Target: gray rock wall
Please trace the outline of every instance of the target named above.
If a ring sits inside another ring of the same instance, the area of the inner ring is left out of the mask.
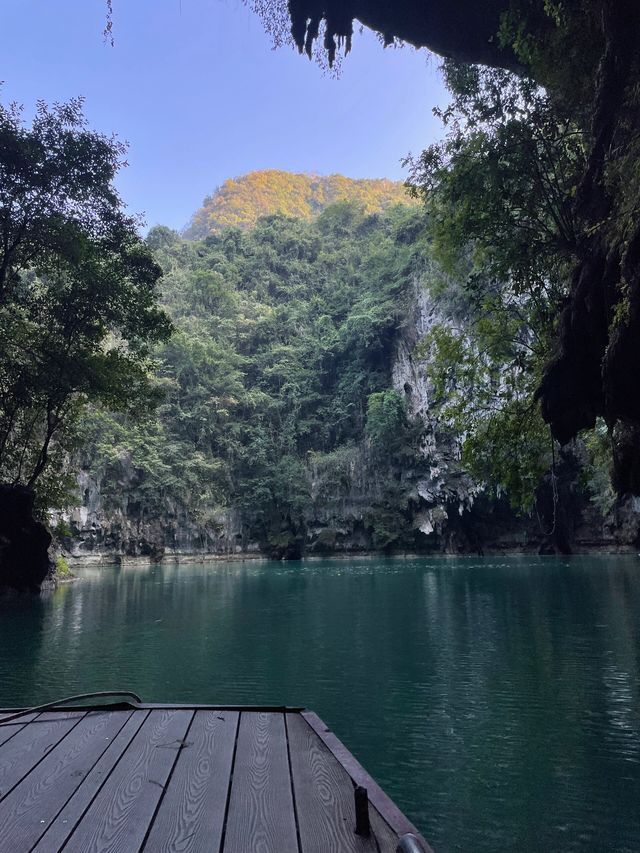
[[[414,287],[413,309],[408,323],[399,336],[392,371],[393,388],[404,397],[410,419],[424,423],[425,429],[421,450],[428,465],[428,474],[415,480],[414,495],[417,506],[414,517],[414,527],[427,536],[446,536],[450,515],[456,513],[461,516],[472,508],[475,497],[483,491],[459,466],[460,448],[456,438],[439,429],[430,407],[432,388],[429,378],[430,364],[428,353],[421,358],[416,356],[415,349],[434,327],[446,321],[425,289],[416,280]]]
[[[228,555],[257,551],[257,546],[244,540],[239,513],[231,509],[210,510],[201,520],[172,501],[165,501],[160,508],[149,501],[146,491],[141,488],[140,473],[134,470],[126,458],[120,463],[121,475],[118,479],[119,493],[104,495],[99,479],[82,471],[78,478],[79,492],[82,496],[82,503],[67,511],[54,514],[50,521],[59,543],[70,557],[89,562],[110,562],[142,557],[152,560],[200,555]]]
[[[544,520],[516,518],[504,500],[493,499],[461,469],[459,441],[439,427],[431,411],[430,362],[428,352],[417,358],[415,347],[443,319],[426,291],[415,281],[412,308],[397,341],[391,372],[393,388],[404,398],[410,419],[424,426],[416,469],[396,472],[404,498],[399,523],[404,527],[396,545],[403,550],[461,552],[553,549]],[[143,472],[136,470],[125,456],[107,479],[117,484],[105,495],[102,478],[81,472],[78,482],[81,501],[77,507],[51,518],[58,542],[69,556],[87,561],[108,561],[147,558],[151,560],[211,556],[258,555],[260,546],[247,538],[239,511],[232,508],[200,508],[193,512],[169,499],[161,500],[145,485]],[[365,440],[359,446],[339,449],[330,457],[311,458],[307,470],[311,500],[305,516],[306,536],[303,553],[319,554],[368,552],[377,548],[370,517],[385,502],[380,479]],[[604,519],[587,503],[570,498],[567,539],[575,550],[636,548],[640,526],[640,498],[626,498]],[[574,485],[567,483],[567,496],[574,495]]]

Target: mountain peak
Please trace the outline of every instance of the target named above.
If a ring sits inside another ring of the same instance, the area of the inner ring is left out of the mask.
[[[379,212],[394,204],[413,203],[403,183],[384,179],[355,179],[336,174],[325,176],[312,173],[294,173],[272,169],[251,172],[239,177],[227,180],[204,200],[202,207],[195,213],[183,234],[187,239],[202,239],[227,227],[236,226],[245,229],[251,228],[259,217],[277,213],[308,220],[316,216],[330,204],[346,200],[359,202],[367,213]]]

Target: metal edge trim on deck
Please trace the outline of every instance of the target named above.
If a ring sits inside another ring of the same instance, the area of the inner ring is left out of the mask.
[[[432,849],[422,835],[372,777],[367,772],[347,748],[315,712],[305,709],[300,712],[302,716],[350,776],[354,783],[367,789],[369,800],[393,831],[400,837],[408,833],[414,834],[424,847],[425,853],[433,853]]]

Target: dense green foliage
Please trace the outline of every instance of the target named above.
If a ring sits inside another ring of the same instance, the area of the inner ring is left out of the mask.
[[[60,504],[64,499],[66,453],[85,403],[98,400],[114,409],[143,404],[150,390],[148,375],[150,349],[169,332],[169,322],[155,302],[155,286],[161,271],[136,233],[136,222],[125,215],[112,183],[124,151],[118,142],[86,129],[79,100],[49,109],[41,103],[31,127],[24,126],[19,108],[0,109],[0,483],[37,485],[41,506]]]
[[[202,206],[194,215],[184,235],[189,239],[202,239],[227,227],[251,228],[261,216],[276,214],[307,220],[312,219],[328,206],[340,201],[357,202],[367,214],[381,212],[396,204],[410,204],[411,200],[403,184],[386,179],[353,179],[337,174],[326,176],[294,173],[276,170],[263,170],[249,173],[238,178],[228,180],[211,195],[206,197]]]
[[[406,474],[427,464],[422,423],[408,421],[403,397],[391,387],[390,367],[413,279],[430,257],[439,269],[426,283],[441,315],[418,352],[428,359],[438,427],[460,440],[463,467],[522,509],[531,510],[546,471],[557,506],[556,456],[586,428],[575,449],[586,484],[603,511],[614,501],[604,473],[612,459],[617,493],[640,493],[640,401],[634,381],[640,368],[639,60],[640,10],[627,0],[498,0],[487,5],[437,0],[430,16],[409,0],[319,5],[313,0],[253,4],[273,26],[289,13],[294,42],[310,54],[320,35],[332,63],[340,38],[349,50],[354,16],[378,29],[387,44],[398,36],[458,59],[444,64],[454,103],[441,113],[448,135],[413,164],[412,183],[428,209],[429,250],[415,241],[424,215],[393,207],[405,191],[393,182],[262,172],[224,183],[195,215],[186,235],[204,241],[193,245],[160,227],[149,235],[149,244],[164,269],[163,300],[177,328],[168,342],[169,323],[154,301],[159,268],[136,234],[137,223],[124,214],[112,181],[124,155],[121,144],[85,129],[79,100],[50,110],[41,105],[29,129],[16,108],[0,110],[0,483],[39,485],[43,504],[61,503],[76,426],[88,403],[94,404],[81,429],[89,467],[115,489],[123,489],[117,471],[127,457],[151,508],[180,503],[201,518],[229,506],[241,512],[247,537],[276,553],[299,553],[310,503],[328,483],[348,494],[357,467],[380,486],[366,519],[376,545],[394,545],[412,494]],[[137,422],[127,410],[151,408],[152,397],[162,401],[159,413]]]
[[[149,507],[178,503],[189,508],[193,516],[203,522],[222,506],[240,509],[247,537],[272,553],[296,553],[304,536],[305,515],[313,499],[312,470],[328,488],[349,492],[349,471],[364,452],[366,465],[379,471],[380,512],[368,518],[370,527],[380,526],[379,544],[388,545],[399,535],[399,525],[390,533],[386,521],[389,509],[399,513],[407,496],[389,471],[400,454],[415,455],[417,434],[408,424],[402,401],[390,388],[393,347],[405,317],[413,268],[421,261],[410,238],[420,226],[420,215],[400,206],[383,216],[367,215],[357,204],[344,202],[328,207],[313,223],[277,216],[262,218],[251,232],[229,229],[202,242],[187,242],[166,228],[154,228],[147,240],[165,271],[162,299],[176,326],[173,338],[158,351],[158,382],[166,394],[159,416],[141,425],[102,410],[86,426],[85,445],[91,449],[90,470],[105,478],[105,488],[118,489],[117,478],[109,473],[125,457],[140,474],[140,486]]]
[[[272,554],[296,555],[303,550],[314,505],[359,500],[368,541],[381,548],[412,544],[415,513],[422,505],[414,484],[432,477],[424,438],[437,416],[439,437],[462,446],[462,467],[523,510],[531,510],[539,483],[554,461],[553,443],[536,406],[535,393],[566,292],[566,269],[576,252],[571,211],[562,200],[573,192],[583,158],[582,134],[555,113],[545,96],[532,84],[503,73],[448,66],[454,104],[442,115],[450,135],[413,164],[415,191],[429,211],[402,204],[371,214],[401,192],[393,183],[357,185],[333,179],[305,208],[298,205],[309,178],[292,194],[278,177],[274,205],[297,213],[258,218],[252,228],[226,227],[196,243],[158,226],[143,245],[111,184],[124,150],[116,142],[86,130],[79,101],[51,110],[41,107],[32,128],[23,128],[18,111],[3,111],[3,243],[0,315],[2,340],[0,464],[4,481],[39,485],[41,506],[60,506],[70,500],[76,463],[95,475],[107,501],[127,493],[155,518],[178,506],[198,524],[216,527],[225,509],[240,513],[244,538]],[[429,364],[431,422],[408,419],[404,396],[392,388],[391,371],[399,336],[414,305],[416,280],[428,290],[440,316],[417,351]],[[589,440],[583,478],[602,506],[612,501],[605,487],[608,446],[598,431]],[[169,322],[156,303],[156,286],[162,270],[161,301],[176,329],[168,340]],[[254,222],[264,198],[258,193],[241,224]],[[356,200],[326,205],[330,197],[351,191]]]
[[[262,0],[252,4],[276,39],[290,18],[292,38],[300,51],[313,55],[314,45],[322,43],[331,63],[340,47],[349,52],[355,20],[377,31],[386,45],[399,40],[426,47],[459,64],[467,78],[461,89],[473,100],[478,67],[504,69],[519,76],[530,96],[537,84],[547,95],[532,105],[538,125],[534,160],[542,167],[556,159],[558,139],[566,149],[557,164],[560,168],[573,147],[567,133],[576,132],[582,152],[566,172],[542,176],[539,200],[543,219],[554,207],[553,240],[544,239],[543,265],[555,254],[556,272],[563,267],[562,286],[564,293],[545,363],[536,381],[536,395],[553,437],[563,446],[601,421],[607,424],[613,444],[613,481],[617,494],[640,494],[640,402],[635,381],[640,367],[640,55],[640,4],[631,0],[460,0],[430,0],[427,10],[414,0],[375,0],[288,0]],[[530,190],[530,168],[523,126],[514,139],[521,156],[506,149],[506,165],[494,160],[497,175],[509,171],[504,193],[515,200],[513,192],[522,178]],[[509,82],[505,90],[489,85],[483,94],[485,115],[500,118],[513,96]],[[506,221],[496,193],[493,205],[480,214],[500,232]],[[464,222],[468,206],[479,199],[478,186],[460,184],[459,202]],[[535,221],[528,252],[532,261],[539,246],[540,223]],[[523,241],[515,233],[514,250],[523,251]],[[572,243],[573,256],[567,257],[567,239]],[[541,158],[540,145],[548,147]]]
[[[554,241],[552,207],[541,211],[537,164],[529,161],[529,179],[522,175],[509,207],[507,150],[518,163],[524,158],[514,140],[535,149],[535,117],[548,115],[539,91],[523,89],[502,76],[481,85],[512,85],[512,101],[501,117],[474,122],[483,98],[470,105],[467,126],[456,120],[450,138],[413,165],[427,208],[397,206],[383,215],[367,215],[357,203],[340,202],[310,221],[277,215],[261,218],[253,229],[230,228],[194,243],[163,227],[153,228],[146,241],[164,270],[161,299],[175,326],[174,336],[157,350],[156,386],[163,396],[160,408],[141,421],[98,407],[84,425],[82,466],[98,481],[106,505],[121,506],[124,489],[130,511],[159,518],[177,510],[203,528],[222,530],[225,510],[239,513],[244,547],[253,542],[270,555],[298,556],[312,539],[319,550],[333,548],[332,512],[342,503],[358,506],[366,541],[378,548],[427,546],[415,531],[417,514],[424,513],[426,527],[455,524],[467,495],[478,491],[466,472],[492,496],[505,495],[517,511],[541,513],[536,494],[558,454],[534,398],[563,291],[554,250],[544,254],[545,240]],[[428,417],[409,418],[405,404],[410,390],[393,388],[391,373],[401,335],[415,322],[416,288],[425,290],[431,307],[430,330],[414,351],[414,368],[428,372]],[[608,445],[597,432],[580,450],[581,481],[602,510],[611,504],[606,485]],[[537,252],[530,253],[528,240],[510,241],[512,231],[532,232],[534,216],[542,217]],[[457,191],[475,185],[478,198],[461,211]],[[492,227],[498,216],[484,216],[501,192],[503,228]],[[580,156],[579,146],[567,152],[567,163]],[[325,519],[311,537],[309,524]]]
[[[545,94],[531,81],[508,72],[445,64],[446,80],[453,95],[453,103],[440,114],[448,131],[444,141],[428,148],[412,166],[412,179],[429,212],[434,253],[450,276],[436,293],[448,322],[436,327],[420,347],[431,352],[436,411],[452,431],[462,437],[462,462],[476,478],[506,492],[515,506],[530,509],[542,476],[553,465],[554,441],[542,418],[536,394],[546,364],[552,353],[559,316],[568,294],[569,271],[579,252],[571,203],[584,163],[584,134],[554,108]],[[600,452],[597,477],[609,462]]]

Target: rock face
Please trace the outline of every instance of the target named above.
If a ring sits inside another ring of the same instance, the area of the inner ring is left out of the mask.
[[[386,541],[376,534],[376,525],[402,531],[389,544],[395,549],[426,551],[458,550],[467,539],[459,532],[461,516],[470,509],[479,488],[459,469],[457,445],[450,438],[439,436],[430,413],[429,362],[415,361],[414,347],[440,318],[426,293],[416,281],[410,319],[398,339],[390,372],[394,389],[405,399],[410,419],[425,425],[419,463],[414,469],[395,472],[403,503],[388,522],[385,516],[389,509],[380,474],[373,462],[367,441],[335,451],[330,458],[310,459],[306,468],[311,499],[293,544],[290,530],[283,537],[284,546],[275,542],[263,547],[264,553],[277,558],[305,554],[358,553],[386,548]],[[52,519],[60,543],[69,556],[91,561],[109,561],[145,557],[151,560],[203,555],[256,554],[261,548],[247,537],[240,513],[232,507],[196,514],[166,499],[160,503],[146,487],[143,472],[136,470],[128,457],[123,457],[105,479],[82,472],[78,480],[82,504]],[[118,484],[106,492],[105,483]]]
[[[80,473],[78,481],[83,500],[81,505],[52,517],[52,527],[59,532],[57,537],[64,550],[72,557],[91,562],[109,562],[144,557],[153,562],[168,557],[176,558],[200,555],[231,555],[241,552],[255,552],[258,546],[244,540],[239,514],[231,509],[210,513],[207,517],[198,519],[181,507],[167,501],[160,508],[147,496],[141,473],[132,466],[129,458],[122,458],[119,463],[118,494],[103,494],[101,482],[84,471]]]
[[[366,439],[357,445],[340,448],[329,456],[310,457],[307,466],[310,501],[293,539],[289,530],[281,542],[263,546],[262,553],[275,558],[362,552],[384,549],[430,553],[476,553],[514,550],[549,553],[636,547],[640,526],[640,499],[631,497],[619,503],[605,519],[579,489],[579,459],[564,450],[556,484],[542,482],[537,500],[538,512],[528,519],[518,518],[505,500],[489,495],[460,468],[458,439],[440,429],[432,413],[429,355],[416,356],[416,346],[442,318],[428,293],[416,281],[410,316],[397,341],[391,369],[392,386],[405,401],[409,419],[423,427],[421,446],[413,468],[392,472],[399,498],[390,502]],[[160,501],[126,455],[104,481],[83,471],[78,478],[82,504],[52,519],[59,543],[71,557],[95,562],[145,558],[149,560],[258,555],[262,549],[246,533],[239,510],[232,508],[190,510],[169,500]],[[380,528],[399,533],[387,540],[377,532]],[[561,498],[554,504],[553,487]]]
[[[505,499],[490,495],[461,468],[459,441],[439,428],[432,412],[429,355],[416,357],[416,347],[443,318],[427,292],[416,282],[409,321],[398,338],[392,369],[393,388],[404,397],[409,417],[425,426],[420,453],[424,464],[417,470],[398,472],[409,496],[403,521],[412,535],[404,535],[401,547],[419,552],[474,553],[509,551],[526,551],[532,553],[565,553],[601,550],[614,551],[635,548],[640,544],[640,497],[629,496],[618,502],[606,516],[591,502],[580,485],[580,447],[574,444],[560,452],[555,487],[549,477],[540,484],[537,497],[537,512],[526,518],[518,517]],[[343,467],[342,485],[327,481],[326,475],[316,467],[311,470],[313,504],[308,521],[308,550],[326,552],[367,550],[375,547],[368,524],[371,509],[381,497],[379,483],[371,474],[365,447],[359,447]],[[554,488],[559,500],[553,501]]]
[[[444,322],[435,304],[419,282],[415,282],[412,318],[399,337],[392,372],[392,379],[395,390],[404,396],[409,418],[426,424],[421,453],[428,465],[428,475],[417,477],[414,488],[414,499],[417,507],[414,519],[414,527],[426,536],[433,534],[446,535],[450,517],[460,516],[472,508],[476,496],[483,490],[459,466],[459,445],[455,438],[440,431],[430,409],[432,387],[429,379],[430,367],[428,355],[422,359],[415,356],[416,345],[427,336],[434,326]]]
[[[0,484],[0,591],[7,589],[37,592],[45,580],[51,573],[53,568],[48,553],[51,537],[45,526],[34,518],[34,492],[26,487]]]

